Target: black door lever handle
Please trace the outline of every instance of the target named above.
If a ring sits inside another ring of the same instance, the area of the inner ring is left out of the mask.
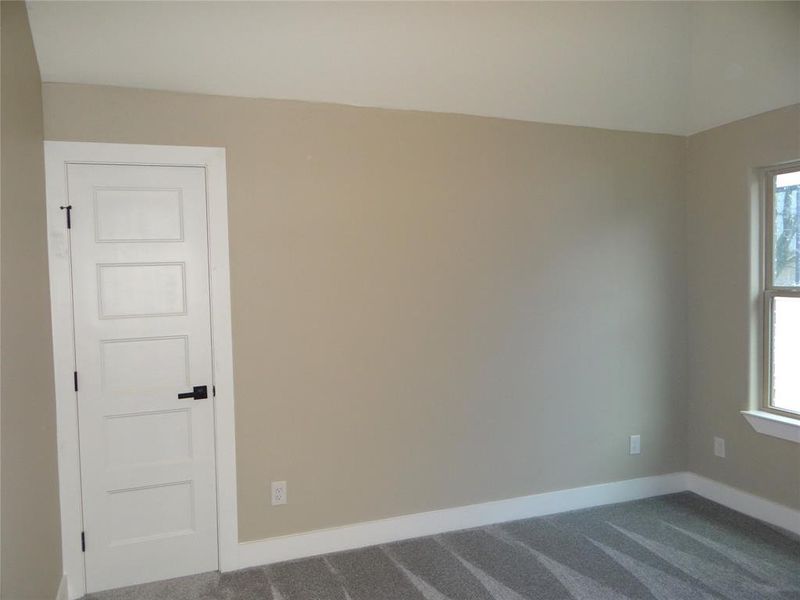
[[[177,394],[179,399],[195,399],[193,400],[205,399],[208,397],[207,392],[207,386],[194,386],[193,391],[191,392],[181,393]]]

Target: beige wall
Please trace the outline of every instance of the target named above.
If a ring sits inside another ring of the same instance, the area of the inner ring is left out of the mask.
[[[284,101],[242,99],[48,83],[43,87],[47,139],[224,146],[228,157],[240,538],[248,540],[408,513],[686,469],[686,372],[684,138],[439,114],[403,112]],[[269,480],[288,480],[290,504],[272,509],[268,503]],[[628,434],[642,433],[643,455],[627,456]]]
[[[60,536],[56,450],[55,414],[46,241],[42,138],[42,110],[39,73],[33,48],[24,3],[3,1],[0,5],[2,33],[0,98],[2,139],[1,155],[0,254],[0,316],[2,332],[0,347],[2,414],[1,451],[2,567],[0,596],[7,600],[54,599],[61,575]]]
[[[758,233],[754,216],[757,209],[758,194],[756,169],[800,158],[800,104],[725,125],[690,137],[688,144],[688,204],[690,412],[689,419],[690,469],[700,474],[787,505],[800,508],[800,445],[755,433],[738,412],[758,405],[757,365],[759,360],[758,333],[746,325],[760,317],[756,276]],[[727,440],[727,459],[716,458],[713,453],[713,436],[721,436]]]

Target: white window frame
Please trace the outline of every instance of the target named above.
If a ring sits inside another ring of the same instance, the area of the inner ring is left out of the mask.
[[[800,171],[800,162],[780,166],[763,171],[763,204],[761,229],[763,242],[763,249],[761,261],[762,277],[761,295],[763,308],[762,326],[763,330],[763,386],[760,406],[761,410],[783,417],[800,420],[800,413],[775,407],[772,402],[773,381],[772,374],[773,307],[775,298],[780,297],[800,298],[800,286],[776,286],[774,282],[773,252],[774,246],[774,181],[777,176],[786,173]]]
[[[76,394],[73,381],[74,358],[70,256],[64,212],[58,207],[67,204],[66,168],[69,163],[191,166],[204,168],[206,175],[213,370],[216,393],[214,400],[219,569],[225,571],[237,569],[240,565],[238,531],[232,344],[226,167],[225,148],[142,145],[81,142],[45,141],[46,201],[56,406],[63,572],[67,580],[69,599],[82,598],[86,592],[84,557],[81,548],[82,504]]]

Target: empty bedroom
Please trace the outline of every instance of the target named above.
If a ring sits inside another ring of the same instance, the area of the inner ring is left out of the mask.
[[[94,1],[0,0],[0,599],[8,600],[800,600],[800,1]]]

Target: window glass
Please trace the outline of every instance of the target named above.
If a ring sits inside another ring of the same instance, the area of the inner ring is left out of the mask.
[[[791,411],[800,413],[800,297],[774,297],[772,320],[772,406],[778,409]]]
[[[775,177],[773,208],[773,285],[780,287],[800,287],[800,170],[795,172],[780,174]]]

